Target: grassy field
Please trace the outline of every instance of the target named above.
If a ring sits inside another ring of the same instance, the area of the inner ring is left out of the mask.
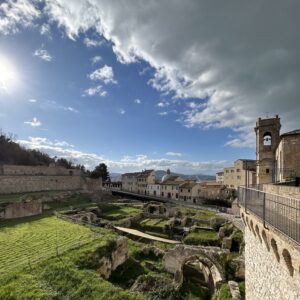
[[[96,237],[95,233],[87,227],[79,225],[58,219],[53,216],[43,218],[36,217],[32,218],[27,218],[26,220],[12,220],[1,224],[0,231],[0,272],[7,272],[19,267],[27,266],[35,263],[64,252],[72,248],[88,242],[92,240]]]
[[[216,246],[218,242],[218,235],[215,231],[203,230],[197,230],[195,231],[190,233],[184,238],[184,242],[187,244],[194,245],[199,245]]]
[[[143,211],[139,208],[135,207],[124,206],[124,207],[114,205],[112,208],[104,213],[104,218],[107,217],[108,219],[117,220],[128,217],[137,215]],[[101,205],[100,208],[101,210]]]
[[[208,210],[192,209],[194,208],[191,208],[181,207],[177,209],[180,213],[183,216],[187,216],[204,220],[206,220],[216,216],[216,212]]]

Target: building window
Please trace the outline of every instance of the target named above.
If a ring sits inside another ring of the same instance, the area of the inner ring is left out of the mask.
[[[240,169],[236,169],[236,172],[240,172],[241,170]]]
[[[263,142],[264,146],[271,146],[272,142],[272,137],[270,132],[266,132],[263,136]]]
[[[266,169],[266,173],[269,174],[270,172],[270,170],[268,169]]]
[[[229,173],[229,170],[226,170],[226,173]]]
[[[188,189],[188,193],[190,193],[190,189]]]

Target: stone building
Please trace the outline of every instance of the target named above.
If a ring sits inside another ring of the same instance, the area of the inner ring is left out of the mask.
[[[159,197],[161,196],[161,189],[160,182],[156,180],[154,184],[148,184],[147,189],[147,195]]]
[[[199,184],[195,182],[185,182],[179,186],[179,200],[182,201],[186,201],[196,203],[199,198]]]
[[[234,162],[234,166],[230,167],[224,168],[224,178],[223,183],[226,187],[231,188],[237,189],[237,187],[241,185],[246,186],[248,186],[256,184],[256,162],[255,160],[243,159],[239,159]]]
[[[263,119],[259,118],[256,123],[255,131],[256,135],[256,149],[257,171],[257,184],[270,183],[275,180],[275,167],[276,161],[275,157],[276,151],[280,141],[280,127],[281,129],[280,119],[277,114],[275,118],[271,118]]]
[[[276,181],[282,182],[286,181],[295,177],[300,177],[300,129],[288,132],[281,135],[279,144],[276,150]]]
[[[276,182],[284,182],[290,180],[291,178],[300,176],[300,129],[288,132],[280,135],[280,130],[281,126],[278,114],[275,118],[259,119],[257,120],[255,129],[256,135],[256,148],[257,170],[257,183],[260,184]]]
[[[141,172],[126,173],[122,175],[122,190],[146,195],[147,193],[147,185],[150,184],[154,184],[155,182],[155,171],[153,170],[145,170]]]
[[[179,176],[171,176],[171,175],[167,177],[164,176],[160,185],[161,185],[161,197],[167,198],[169,199],[178,200],[179,196],[179,187],[183,182],[184,184],[184,179]]]

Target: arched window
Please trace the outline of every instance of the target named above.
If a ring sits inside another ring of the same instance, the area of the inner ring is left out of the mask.
[[[271,146],[272,142],[272,136],[270,132],[266,132],[265,134],[264,132],[263,138],[263,142],[264,146]]]

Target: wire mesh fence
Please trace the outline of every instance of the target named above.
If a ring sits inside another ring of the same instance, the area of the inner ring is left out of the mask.
[[[268,224],[275,228],[299,244],[300,244],[300,199],[289,198],[275,194],[267,193],[257,189],[243,187],[239,187],[238,192],[238,198],[239,204],[245,208],[246,212],[249,211],[253,213],[261,219],[266,224]]]

